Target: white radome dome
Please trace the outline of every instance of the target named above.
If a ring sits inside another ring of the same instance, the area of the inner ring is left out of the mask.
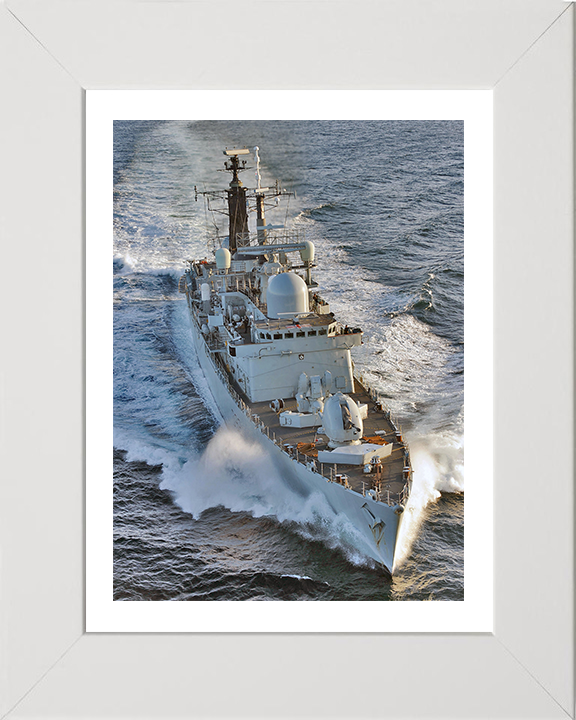
[[[215,253],[216,266],[218,270],[223,270],[231,268],[231,255],[230,251],[226,248],[219,248]]]
[[[270,278],[268,284],[266,296],[267,308],[267,316],[272,319],[278,319],[282,313],[305,313],[309,312],[308,288],[304,280],[298,274],[291,272],[284,272]]]

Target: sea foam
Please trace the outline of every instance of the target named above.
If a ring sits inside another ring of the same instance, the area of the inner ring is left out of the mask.
[[[464,492],[463,437],[449,433],[443,435],[437,434],[418,437],[410,445],[413,474],[413,483],[411,493],[403,515],[398,535],[394,569],[400,568],[410,555],[414,542],[417,537],[425,517],[425,509],[432,502],[438,500],[443,492]]]

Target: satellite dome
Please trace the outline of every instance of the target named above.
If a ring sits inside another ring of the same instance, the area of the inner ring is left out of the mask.
[[[220,270],[229,269],[231,266],[231,256],[230,251],[226,248],[219,248],[215,253],[215,257],[217,269]]]
[[[272,319],[278,319],[282,313],[304,313],[309,312],[308,287],[303,279],[295,273],[291,272],[286,272],[273,276],[268,283],[266,299],[268,312],[267,313],[268,317]]]
[[[313,243],[306,239],[303,243],[304,247],[300,251],[300,256],[303,261],[308,261],[313,262],[314,258],[315,251],[315,247]]]

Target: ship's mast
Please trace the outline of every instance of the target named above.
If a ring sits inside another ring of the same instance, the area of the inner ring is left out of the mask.
[[[233,173],[232,180],[227,191],[228,199],[229,221],[229,250],[233,257],[239,244],[241,246],[245,243],[244,239],[248,234],[248,216],[247,209],[246,190],[239,178],[238,173],[245,169],[246,161],[242,161],[242,165],[240,165],[239,155],[244,155],[249,154],[249,150],[245,149],[236,149],[230,150],[226,149],[223,153],[230,158],[229,162],[225,162],[225,168]]]
[[[222,152],[227,158],[224,164],[225,171],[232,172],[232,179],[227,190],[216,190],[199,192],[195,186],[195,197],[202,195],[206,198],[208,211],[228,215],[229,225],[228,248],[233,258],[238,251],[241,255],[250,245],[250,235],[248,217],[249,210],[256,210],[256,233],[258,245],[268,245],[270,241],[269,230],[279,228],[284,226],[267,226],[265,216],[265,206],[271,199],[294,194],[281,189],[277,180],[274,187],[261,187],[259,148],[255,147],[256,172],[257,188],[246,188],[239,178],[239,173],[247,169],[245,161],[238,156],[250,155],[250,150],[246,148],[227,149]],[[210,199],[219,201],[225,198],[227,206],[225,210],[221,207],[210,207]],[[249,209],[249,199],[252,203]]]
[[[256,174],[257,186],[255,191],[256,195],[257,223],[257,237],[259,246],[267,243],[266,222],[264,212],[264,203],[265,193],[268,188],[262,188],[261,184],[260,165],[259,148],[257,145],[254,149],[256,164]]]

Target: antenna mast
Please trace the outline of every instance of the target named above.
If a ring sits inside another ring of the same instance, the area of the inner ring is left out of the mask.
[[[267,241],[266,222],[264,212],[264,194],[267,189],[261,187],[259,147],[257,145],[254,150],[256,165],[256,172],[255,172],[257,184],[255,192],[256,198],[257,220],[257,237],[259,245],[265,245]]]
[[[230,158],[229,162],[224,163],[225,169],[234,173],[227,192],[228,198],[229,220],[229,251],[233,257],[238,247],[245,244],[245,239],[248,235],[248,216],[247,209],[246,190],[239,178],[238,173],[245,169],[246,163],[244,159],[240,165],[239,155],[245,155],[249,154],[249,149],[234,149],[230,150],[226,149],[223,154]]]

